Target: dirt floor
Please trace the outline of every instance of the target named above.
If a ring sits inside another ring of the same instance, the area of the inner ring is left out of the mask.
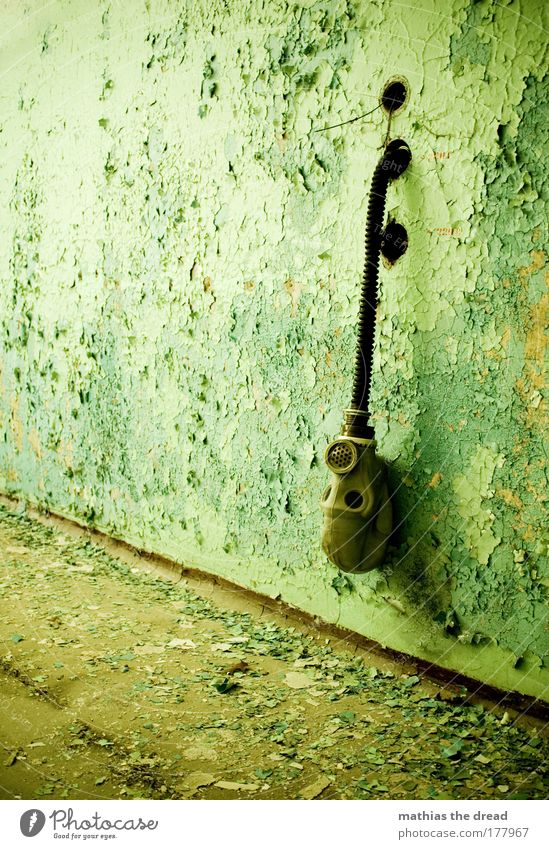
[[[547,742],[543,723],[486,703],[466,703],[463,688],[441,686],[413,674],[407,669],[320,633],[310,633],[297,621],[284,620],[226,589],[153,570],[147,559],[100,546],[68,523],[49,525],[0,505],[0,797],[71,799],[158,798],[356,799],[365,798],[438,799],[547,798]]]

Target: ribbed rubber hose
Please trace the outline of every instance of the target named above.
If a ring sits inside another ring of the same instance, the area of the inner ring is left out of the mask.
[[[400,139],[389,143],[375,169],[371,184],[368,205],[365,241],[365,261],[359,311],[358,330],[351,408],[368,415],[375,336],[375,324],[378,299],[378,283],[380,250],[383,233],[383,224],[388,184],[405,170],[411,159],[411,153],[407,144]]]

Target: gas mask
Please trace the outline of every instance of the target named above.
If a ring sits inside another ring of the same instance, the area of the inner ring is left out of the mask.
[[[385,463],[375,454],[375,440],[340,436],[326,447],[325,462],[332,473],[329,485],[322,496],[321,505],[324,516],[322,535],[322,547],[329,559],[343,571],[357,573],[370,571],[381,565],[392,528],[392,506],[389,499]]]
[[[322,547],[331,562],[346,572],[359,573],[373,570],[382,564],[392,527],[392,506],[389,497],[385,462],[375,454],[374,428],[369,424],[369,402],[373,357],[378,286],[379,261],[384,237],[383,223],[387,190],[390,183],[405,171],[411,160],[411,149],[401,138],[388,143],[374,170],[369,197],[365,244],[366,254],[359,312],[358,334],[351,405],[345,412],[345,423],[342,435],[328,445],[325,455],[326,464],[332,474],[330,482],[321,499],[321,506],[324,516],[322,535]]]

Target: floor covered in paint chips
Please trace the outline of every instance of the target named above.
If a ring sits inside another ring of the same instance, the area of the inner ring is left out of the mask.
[[[20,510],[0,506],[0,678],[0,794],[2,798],[199,798],[260,799],[461,798],[468,799],[545,798],[544,774],[548,748],[543,723],[479,700],[466,701],[464,688],[440,685],[382,658],[262,609],[238,593],[205,581],[177,578],[152,567],[148,559],[103,547],[67,523],[37,521]]]

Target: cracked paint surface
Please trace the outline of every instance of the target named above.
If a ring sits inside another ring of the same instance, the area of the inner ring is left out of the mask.
[[[232,2],[58,3],[44,8],[7,1],[1,8],[5,45],[2,57],[0,308],[0,488],[131,542],[296,605],[388,645],[504,687],[547,697],[547,554],[544,354],[547,304],[542,153],[546,140],[542,22],[540,3],[428,2],[410,8],[393,2]],[[392,121],[391,134],[408,140],[415,158],[405,178],[390,188],[387,211],[409,231],[410,249],[392,269],[383,269],[372,403],[380,452],[389,460],[398,527],[385,569],[354,578],[339,574],[321,554],[319,498],[328,478],[322,460],[325,444],[338,433],[350,394],[369,179],[388,127],[380,109],[362,121],[325,132],[311,132],[373,109],[385,82],[396,73],[409,80],[410,101]]]

